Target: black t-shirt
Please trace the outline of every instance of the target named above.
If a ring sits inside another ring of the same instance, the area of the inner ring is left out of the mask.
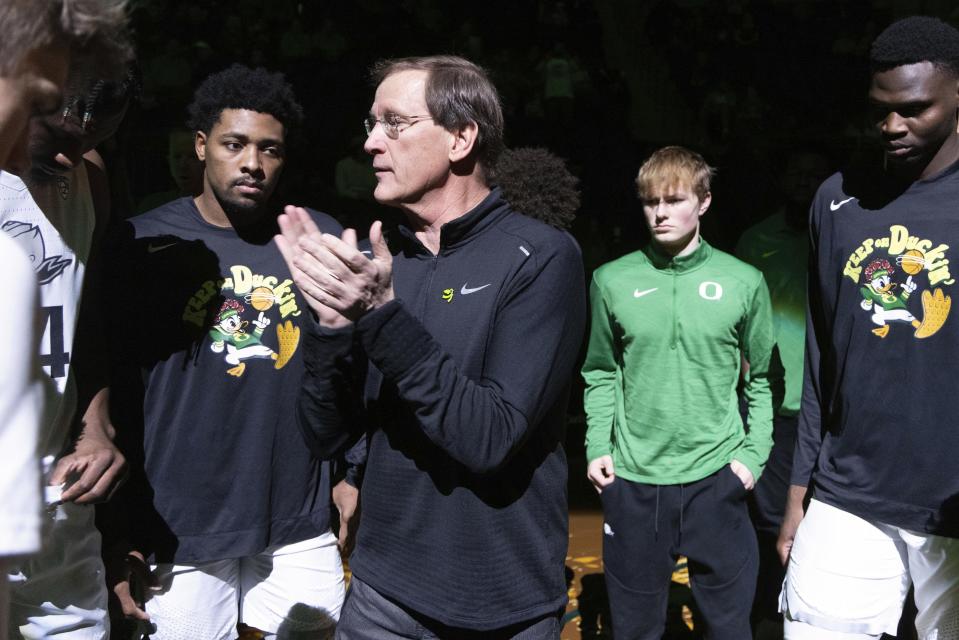
[[[142,471],[127,497],[127,514],[137,545],[155,553],[156,560],[195,563],[252,555],[270,546],[304,540],[329,530],[330,467],[311,456],[294,419],[294,405],[303,376],[302,333],[311,315],[272,238],[276,220],[267,220],[261,228],[241,231],[213,226],[203,220],[191,198],[182,198],[126,222],[115,245],[112,272],[115,357],[119,372],[137,367],[142,375],[142,439],[136,437],[131,457]],[[126,390],[118,405],[139,407],[135,385],[121,378],[113,387]],[[340,226],[326,214],[311,212],[322,231],[339,234]]]
[[[959,395],[954,373],[959,347],[959,322],[951,308],[951,298],[957,291],[952,247],[959,246],[959,167],[957,163],[934,177],[897,188],[889,176],[860,177],[841,173],[831,177],[821,186],[812,207],[807,350],[804,391],[792,484],[805,485],[812,476],[816,498],[865,518],[923,532],[959,538],[959,474],[954,473],[959,447],[959,431],[954,424],[959,411]]]

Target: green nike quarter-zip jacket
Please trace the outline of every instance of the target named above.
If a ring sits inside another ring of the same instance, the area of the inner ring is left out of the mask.
[[[735,458],[747,466],[758,480],[772,444],[772,401],[767,375],[774,338],[770,299],[762,274],[756,269],[702,241],[693,253],[672,259],[650,245],[596,269],[590,289],[592,323],[588,351],[583,369],[586,387],[584,404],[587,416],[587,459],[612,454],[616,476],[648,484],[690,483],[710,475]],[[750,429],[746,434],[738,407],[737,387],[741,372],[741,355],[749,364],[744,377]]]

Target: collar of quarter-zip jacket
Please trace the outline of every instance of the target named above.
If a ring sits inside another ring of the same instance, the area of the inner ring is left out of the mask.
[[[651,265],[657,269],[672,271],[678,274],[694,271],[707,262],[713,253],[713,248],[701,237],[699,244],[692,253],[682,256],[674,257],[664,253],[653,241],[647,244],[643,251]]]

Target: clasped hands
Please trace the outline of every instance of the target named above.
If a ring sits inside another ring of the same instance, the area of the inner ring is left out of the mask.
[[[392,274],[392,258],[382,234],[382,223],[376,220],[371,227],[369,235],[373,256],[369,258],[358,249],[356,231],[346,228],[340,238],[320,231],[309,214],[303,208],[287,206],[278,218],[280,233],[274,239],[298,287],[323,327],[336,328],[345,326],[393,299]]]

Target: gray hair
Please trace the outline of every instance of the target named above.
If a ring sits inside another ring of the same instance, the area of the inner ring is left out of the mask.
[[[371,78],[377,86],[389,76],[402,71],[413,70],[426,71],[428,75],[425,91],[428,110],[435,122],[449,131],[459,130],[473,122],[477,125],[478,133],[475,145],[476,158],[483,171],[486,181],[491,182],[496,162],[504,147],[503,137],[504,122],[499,94],[483,68],[461,57],[448,55],[379,60],[371,69]]]
[[[122,73],[131,59],[133,50],[127,27],[126,0],[0,0],[0,33],[4,34],[0,42],[0,74],[9,74],[17,68],[24,55],[35,49],[60,44],[69,48],[73,56],[94,61],[104,75],[110,76]]]

